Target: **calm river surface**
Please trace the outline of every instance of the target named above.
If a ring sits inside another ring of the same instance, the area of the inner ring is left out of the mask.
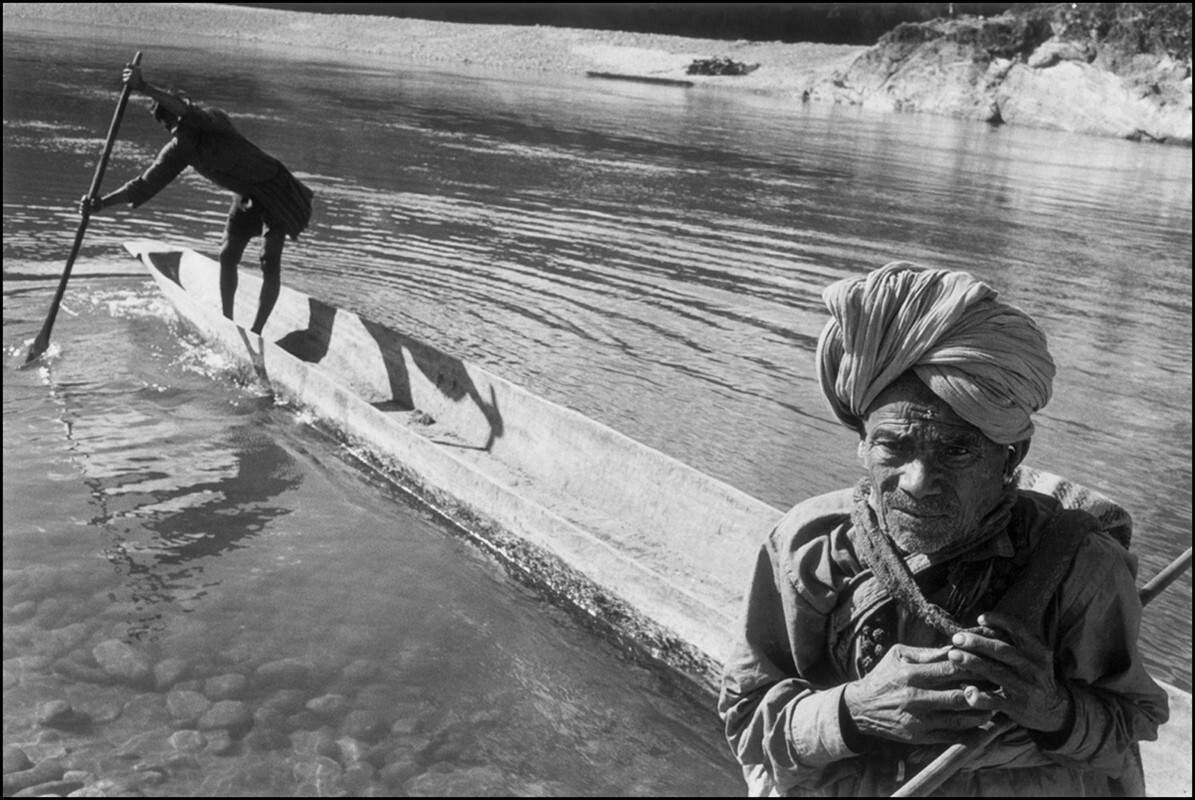
[[[147,78],[227,109],[247,135],[284,160],[318,195],[313,227],[285,253],[284,281],[321,299],[414,334],[783,508],[856,479],[853,434],[834,423],[817,388],[813,359],[825,284],[899,258],[973,271],[1042,322],[1060,370],[1053,401],[1041,415],[1030,462],[1114,496],[1134,515],[1142,581],[1191,543],[1191,151],[910,116],[881,115],[710,91],[531,76],[406,70],[335,54],[266,54],[219,41],[201,49],[103,32],[50,29],[13,32],[4,32],[4,734],[36,760],[61,756],[105,785],[166,794],[283,794],[329,792],[724,795],[742,790],[711,709],[691,702],[453,538],[260,387],[235,383],[217,356],[185,336],[120,242],[159,237],[215,255],[228,197],[190,172],[141,210],[94,217],[56,326],[49,369],[16,370],[42,323],[78,222],[72,206],[90,182],[119,89],[119,66],[142,48]],[[1155,675],[1191,689],[1190,580],[1185,578],[1147,610],[1141,646]],[[104,182],[109,191],[144,168],[164,141],[140,99],[132,102]],[[46,726],[36,719],[50,699],[71,702],[75,716]]]

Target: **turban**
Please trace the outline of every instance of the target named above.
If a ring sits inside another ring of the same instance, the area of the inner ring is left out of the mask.
[[[820,386],[838,420],[863,435],[862,419],[879,394],[910,368],[932,392],[995,443],[1008,444],[1029,438],[1034,429],[1029,415],[1047,404],[1055,371],[1043,333],[1026,313],[997,300],[997,292],[967,273],[928,269],[908,262],[893,262],[863,278],[842,280],[827,287],[822,295],[832,315],[817,344]]]

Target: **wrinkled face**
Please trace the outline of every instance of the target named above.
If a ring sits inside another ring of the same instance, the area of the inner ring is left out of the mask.
[[[858,450],[873,485],[872,504],[883,517],[889,534],[904,552],[934,553],[971,536],[984,516],[996,506],[1003,493],[1005,471],[1016,464],[1009,447],[994,443],[978,429],[956,415],[952,409],[914,377],[907,376],[890,385],[872,404],[865,422],[866,435]]]

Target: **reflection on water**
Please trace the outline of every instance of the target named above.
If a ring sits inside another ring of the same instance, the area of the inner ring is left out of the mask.
[[[738,777],[707,709],[697,705],[509,579],[492,563],[434,526],[255,386],[240,386],[221,359],[163,324],[152,284],[121,290],[116,314],[103,280],[81,278],[71,285],[74,312],[56,326],[57,353],[44,370],[15,370],[33,333],[42,297],[5,293],[5,744],[19,746],[35,763],[54,758],[87,775],[82,784],[108,794],[252,796],[370,793],[544,795],[727,794],[738,790]],[[69,711],[49,719],[50,702],[69,704]]]
[[[1059,366],[1054,398],[1040,418],[1030,461],[1117,498],[1134,515],[1142,580],[1189,543],[1191,517],[1191,151],[852,109],[790,106],[762,97],[585,80],[568,76],[449,75],[379,64],[337,65],[306,54],[300,61],[219,44],[219,57],[190,46],[5,35],[5,324],[33,329],[78,219],[70,208],[89,177],[110,115],[120,65],[132,49],[146,49],[147,74],[228,109],[250,137],[278,155],[316,191],[316,215],[304,238],[286,249],[284,280],[333,306],[344,307],[476,362],[778,506],[852,483],[858,472],[853,440],[833,421],[818,390],[812,356],[826,316],[819,292],[829,283],[899,258],[970,270],[1041,321]],[[227,647],[300,657],[303,627],[277,619],[324,620],[321,630],[339,648],[365,618],[419,640],[422,622],[475,630],[421,603],[419,562],[400,575],[337,575],[350,588],[370,581],[380,596],[402,595],[383,615],[331,579],[337,560],[306,557],[285,547],[311,521],[300,514],[310,483],[293,484],[302,459],[281,447],[259,417],[233,424],[192,419],[203,391],[119,390],[93,419],[73,421],[103,479],[103,505],[90,493],[86,512],[61,518],[103,519],[104,546],[134,569],[143,595],[204,593],[198,608],[223,613],[246,629],[227,634]],[[78,269],[110,274],[122,240],[155,237],[213,254],[228,206],[225,195],[189,172],[138,212],[103,214],[92,221]],[[1142,645],[1152,669],[1177,684],[1190,687],[1189,582],[1179,582],[1147,612]],[[538,716],[566,713],[576,699],[541,673],[524,676],[524,650],[476,642],[519,686]],[[137,174],[163,142],[143,105],[131,106],[111,162],[106,187]],[[241,567],[283,576],[213,588],[212,574]],[[261,604],[290,583],[312,583],[273,618]],[[258,551],[308,560],[302,577],[275,568]],[[135,324],[138,348],[162,347],[161,325]],[[205,638],[161,629],[163,647],[198,646]],[[146,448],[120,452],[123,431],[146,433]],[[18,545],[21,558],[42,558],[32,541]],[[396,644],[394,660],[423,663]],[[623,751],[588,752],[595,764]],[[504,695],[476,699],[506,709]],[[212,671],[229,665],[204,653]]]
[[[227,434],[240,439],[235,449],[207,444],[196,451],[192,433],[181,452],[171,452],[170,440],[179,436],[177,423],[159,420],[154,429],[131,431],[133,413],[103,415],[104,422],[113,424],[120,450],[127,453],[130,435],[135,436],[146,450],[160,454],[152,457],[138,448],[127,464],[119,454],[106,459],[102,443],[89,436],[85,442],[91,452],[85,469],[99,512],[89,523],[106,531],[111,537],[104,550],[105,557],[124,576],[137,611],[152,611],[154,620],[162,618],[158,603],[176,604],[183,610],[191,610],[207,590],[200,574],[203,559],[215,557],[240,547],[290,510],[272,504],[280,494],[299,485],[297,477],[288,473],[286,453],[252,429],[232,430]],[[149,630],[162,628],[157,622]]]

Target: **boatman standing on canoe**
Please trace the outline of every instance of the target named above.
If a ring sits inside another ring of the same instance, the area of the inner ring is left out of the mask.
[[[102,198],[82,198],[93,213],[120,202],[137,208],[154,196],[189,166],[214,183],[234,193],[220,253],[222,303],[224,316],[233,319],[234,299],[238,281],[237,268],[250,238],[265,233],[260,260],[263,282],[257,314],[251,330],[260,335],[280,293],[281,254],[287,236],[295,240],[306,227],[311,215],[312,191],[295,178],[281,162],[255,145],[237,130],[223,110],[194,105],[184,94],[163,90],[146,82],[138,66],[127,65],[122,73],[125,85],[153,99],[152,114],[171,134],[172,138],[145,173]]]
[[[1136,645],[1142,609],[1134,582],[1136,564],[1126,545],[1132,523],[1119,506],[1062,480],[1028,489],[1035,473],[1019,469],[1034,429],[1029,417],[1050,399],[1054,367],[1044,336],[1030,317],[998,299],[995,290],[969,275],[895,262],[865,277],[833,283],[823,294],[832,315],[818,343],[819,382],[837,418],[860,435],[858,450],[866,475],[855,487],[804,500],[783,517],[761,546],[734,646],[724,671],[718,708],[730,743],[754,795],[888,796],[944,749],[999,712],[1019,725],[933,792],[941,796],[1080,796],[1143,792],[1137,742],[1152,739],[1168,717],[1167,695],[1147,674]]]

